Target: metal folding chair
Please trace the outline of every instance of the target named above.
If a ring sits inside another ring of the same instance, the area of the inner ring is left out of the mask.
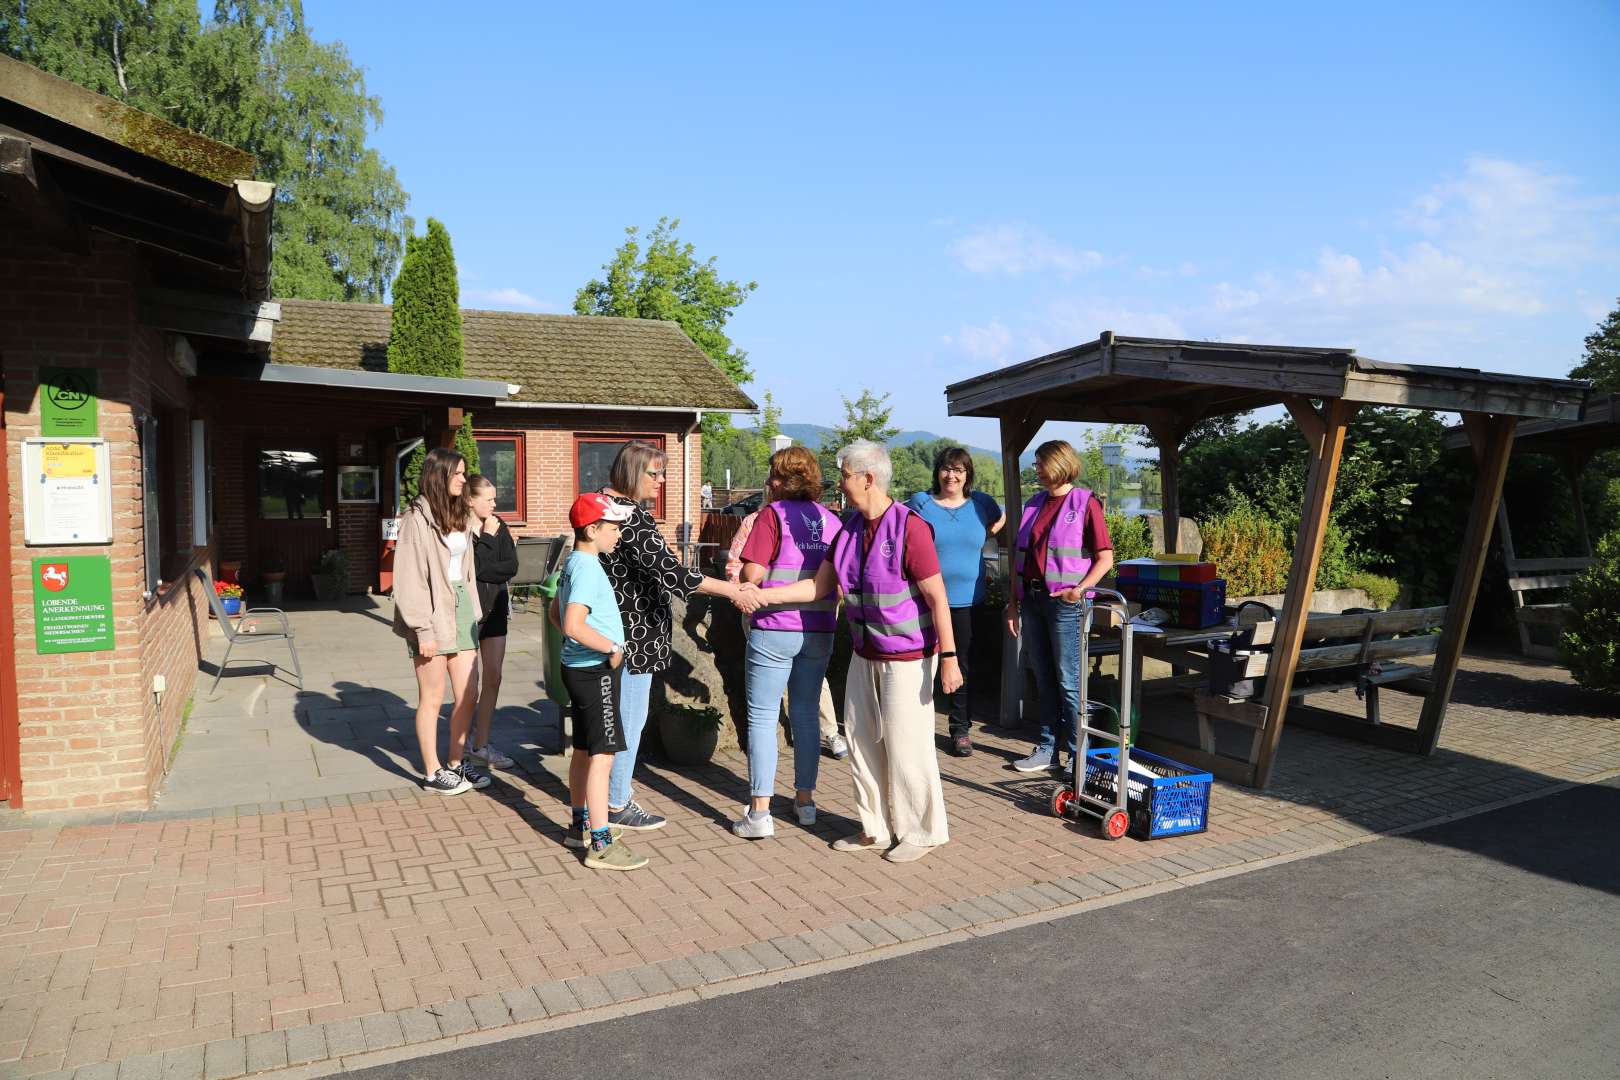
[[[209,693],[216,690],[227,665],[231,662],[231,653],[238,644],[253,645],[284,640],[289,650],[299,690],[303,690],[301,670],[296,652],[294,634],[285,612],[277,608],[258,607],[243,609],[240,617],[244,620],[251,617],[275,617],[280,623],[280,630],[243,632],[225,611],[221,600],[215,590],[214,582],[205,570],[197,568],[194,572],[202,583],[211,608],[227,638],[227,649]],[[280,666],[272,662],[256,658],[239,658],[239,661],[271,663],[273,670]]]

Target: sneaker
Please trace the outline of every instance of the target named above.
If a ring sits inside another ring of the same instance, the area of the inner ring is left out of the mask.
[[[457,774],[468,784],[475,789],[481,790],[488,787],[492,782],[492,778],[488,775],[479,771],[468,762],[464,761],[450,770]]]
[[[831,846],[834,851],[845,852],[851,852],[882,851],[886,845],[881,844],[874,839],[866,837],[862,834],[854,834],[835,840]]]
[[[741,838],[754,839],[768,838],[774,836],[774,820],[769,812],[757,813],[745,810],[741,817],[731,825],[733,834]]]
[[[849,755],[849,746],[844,736],[840,734],[834,734],[822,739],[822,746],[835,760],[842,760]]]
[[[973,751],[972,743],[970,737],[966,735],[962,735],[954,738],[952,744],[952,755],[957,757],[964,758],[972,755]]]
[[[477,762],[491,768],[506,770],[514,768],[515,760],[491,745],[485,745],[484,747],[468,750],[467,756]]]
[[[472,785],[457,772],[446,768],[440,767],[432,777],[424,778],[424,788],[429,791],[447,795],[459,794],[471,789]]]
[[[1031,773],[1045,771],[1053,765],[1054,753],[1048,750],[1037,750],[1027,757],[1013,762],[1012,766],[1014,770],[1023,773]]]
[[[799,825],[806,827],[813,827],[816,821],[817,811],[816,805],[813,801],[805,804],[795,804],[795,810]]]
[[[587,826],[576,832],[570,826],[564,838],[565,847],[573,849],[584,849],[589,847],[589,827]],[[622,829],[610,826],[610,837],[617,839],[622,833]]]
[[[890,862],[899,863],[911,862],[920,859],[929,853],[932,848],[902,841],[892,849],[884,853],[884,858]]]
[[[621,871],[630,871],[646,866],[648,862],[647,857],[635,854],[622,840],[614,839],[605,847],[588,851],[583,864],[590,869]]]
[[[633,800],[627,806],[620,810],[609,812],[609,825],[632,831],[650,831],[663,828],[667,820],[661,816],[648,813]]]

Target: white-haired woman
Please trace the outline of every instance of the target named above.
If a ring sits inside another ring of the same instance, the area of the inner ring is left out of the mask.
[[[711,578],[681,562],[642,503],[655,499],[665,481],[666,457],[662,448],[642,440],[632,440],[622,447],[610,468],[609,483],[601,492],[633,509],[630,518],[621,525],[621,538],[613,551],[600,557],[615,591],[626,634],[620,713],[628,749],[616,754],[609,785],[609,822],[616,828],[645,831],[664,827],[665,817],[647,812],[634,800],[631,780],[649,707],[653,675],[669,668],[672,652],[672,597],[689,598],[694,592],[734,599],[739,586],[727,581]]]
[[[909,862],[948,840],[947,820],[935,749],[934,670],[937,661],[944,693],[953,693],[961,684],[946,590],[931,529],[924,519],[887,495],[893,469],[887,451],[876,443],[857,439],[838,452],[841,489],[852,508],[816,578],[747,594],[739,602],[745,607],[811,602],[839,589],[855,648],[847,678],[844,710],[862,832],[839,839],[832,847],[845,852],[882,851],[891,862]]]

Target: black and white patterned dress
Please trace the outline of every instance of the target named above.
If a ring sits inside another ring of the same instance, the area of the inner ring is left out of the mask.
[[[605,491],[616,502],[633,507],[632,517],[621,526],[621,540],[612,553],[601,558],[615,591],[627,637],[625,669],[630,674],[650,674],[666,670],[671,660],[672,621],[671,596],[687,599],[697,590],[705,575],[684,565],[670,548],[652,516],[642,506]]]

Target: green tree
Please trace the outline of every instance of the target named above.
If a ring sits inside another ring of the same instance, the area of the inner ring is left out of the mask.
[[[772,453],[770,441],[781,434],[780,424],[781,408],[775,405],[773,396],[768,390],[765,394],[758,424],[749,443],[749,452],[760,474],[764,475],[768,474],[769,460]]]
[[[753,380],[746,352],[736,347],[724,329],[735,311],[757,287],[757,283],[721,279],[714,257],[699,262],[692,244],[682,242],[677,235],[680,220],[662,217],[641,242],[638,226],[627,227],[625,241],[603,267],[604,277],[589,281],[576,295],[574,306],[576,314],[673,321],[739,386]],[[704,438],[726,438],[733,429],[728,414],[712,412],[704,417]]]
[[[844,423],[836,426],[823,440],[818,453],[824,475],[835,478],[839,474],[835,456],[842,447],[857,439],[866,439],[885,446],[900,430],[889,422],[893,407],[886,404],[890,395],[886,392],[880,397],[868,388],[863,388],[859,398],[853,402],[841,395],[845,416]]]
[[[429,217],[425,234],[408,238],[402,269],[393,289],[393,306],[387,358],[389,372],[440,377],[461,377],[464,373],[464,350],[457,271],[449,232],[439,220]],[[455,447],[467,460],[469,476],[478,474],[480,465],[471,416],[467,416],[456,436]],[[403,483],[405,499],[413,499],[417,493],[421,467],[426,453],[426,447],[419,447],[407,462]]]
[[[1592,380],[1595,389],[1620,392],[1620,307],[1616,307],[1595,330],[1584,339],[1586,351],[1582,362],[1569,372],[1571,378]]]
[[[299,0],[217,0],[211,18],[203,22],[191,0],[0,0],[0,51],[86,87],[255,155],[258,178],[275,182],[277,206],[273,222],[272,289],[279,296],[379,302],[398,265],[411,224],[405,213],[407,197],[393,170],[365,141],[383,116],[379,99],[366,93],[363,73],[339,42],[319,43],[310,35]]]

